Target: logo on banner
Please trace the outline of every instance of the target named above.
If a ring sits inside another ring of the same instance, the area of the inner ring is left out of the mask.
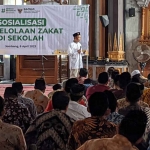
[[[2,8],[1,13],[5,13],[5,9],[3,9]]]
[[[24,13],[39,13],[40,11],[41,10],[37,10],[34,8],[24,8]]]
[[[22,9],[18,9],[18,11],[21,15],[22,12]]]
[[[16,10],[13,8],[2,8],[1,11],[1,13],[14,13]]]
[[[84,18],[86,22],[88,22],[89,14],[88,15],[89,11],[89,7],[87,6],[74,6],[73,10],[76,11],[76,16],[82,18],[83,20]]]

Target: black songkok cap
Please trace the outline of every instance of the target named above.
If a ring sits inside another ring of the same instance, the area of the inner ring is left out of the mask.
[[[142,94],[142,90],[145,88],[142,88],[142,85],[137,83],[132,82],[129,84],[128,85],[126,89],[126,96],[128,99],[129,100],[136,100],[140,98]]]
[[[79,34],[80,36],[80,32],[76,32],[78,33],[74,33],[73,36],[74,37],[78,36]]]
[[[72,86],[71,89],[70,93],[75,96],[83,96],[84,95],[85,87],[83,84],[76,84]]]

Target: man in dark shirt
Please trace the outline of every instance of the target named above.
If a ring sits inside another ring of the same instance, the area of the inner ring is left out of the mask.
[[[117,100],[120,99],[125,98],[126,94],[124,93],[126,93],[126,89],[127,85],[131,82],[131,76],[129,72],[123,72],[119,77],[119,85],[120,89],[113,92],[115,96],[117,99]]]

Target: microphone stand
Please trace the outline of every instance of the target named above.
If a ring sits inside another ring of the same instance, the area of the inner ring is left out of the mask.
[[[79,54],[79,71],[80,69],[80,52]]]
[[[43,55],[42,54],[41,58],[42,70],[41,68],[39,69],[34,68],[33,70],[36,71],[42,71],[41,78],[45,79],[45,72],[44,59],[47,60],[49,60]],[[48,68],[48,70],[49,70],[49,69]]]
[[[81,51],[79,54],[79,71],[80,69],[80,57]],[[81,50],[81,45],[80,47],[80,52]]]
[[[41,78],[44,78],[45,80],[45,72],[44,59],[47,60],[48,60],[44,55],[40,56],[42,57],[42,73]]]

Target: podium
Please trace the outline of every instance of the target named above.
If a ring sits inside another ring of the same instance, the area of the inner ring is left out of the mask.
[[[21,82],[24,84],[32,84],[35,82],[36,78],[39,78],[43,76],[45,78],[46,84],[54,84],[62,82],[64,80],[68,79],[69,75],[68,73],[69,69],[68,64],[68,59],[65,57],[60,56],[62,55],[44,55],[44,58],[41,57],[43,56],[35,55],[25,55],[21,56],[21,55],[16,57],[16,80],[17,82]],[[44,64],[42,66],[42,62]],[[44,65],[44,68],[43,70],[43,66]],[[43,58],[43,62],[42,61]]]

